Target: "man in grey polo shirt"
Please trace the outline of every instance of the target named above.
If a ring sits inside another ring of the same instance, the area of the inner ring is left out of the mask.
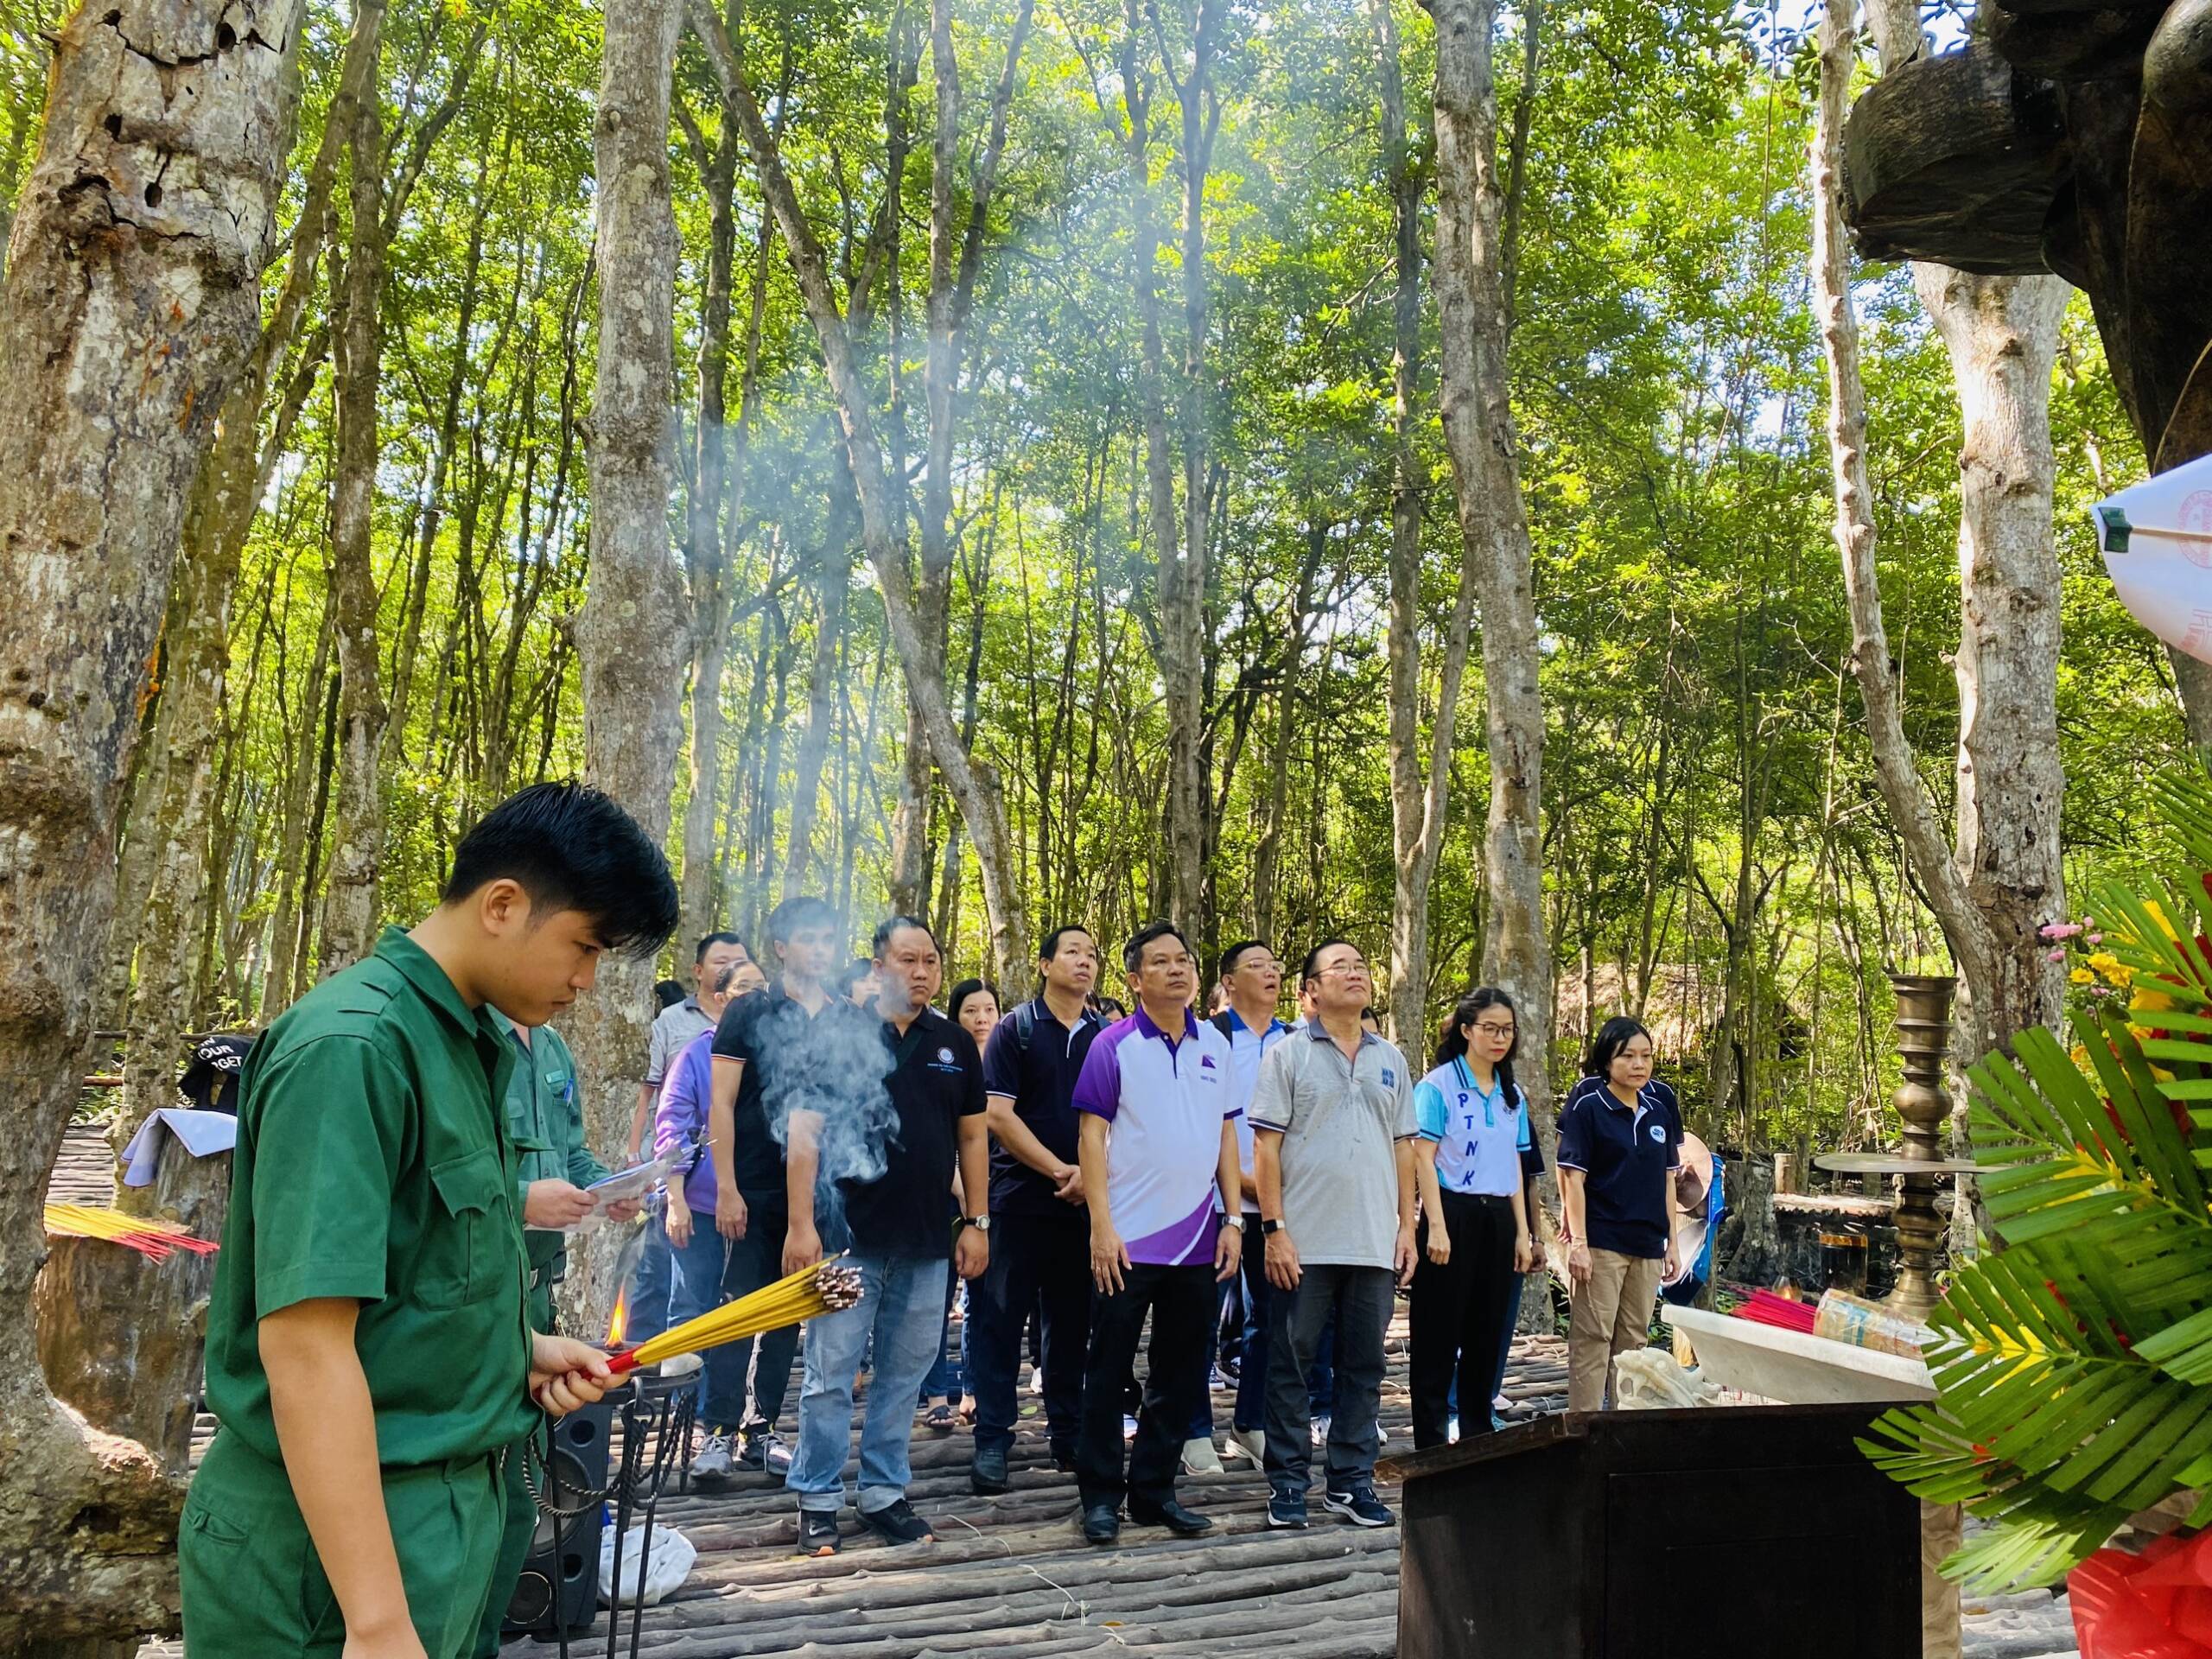
[[[1356,947],[1330,939],[1307,953],[1300,975],[1314,1017],[1266,1054],[1250,1107],[1266,1276],[1278,1299],[1268,1365],[1265,1440],[1271,1528],[1306,1526],[1311,1427],[1306,1379],[1323,1328],[1334,1314],[1336,1400],[1328,1440],[1325,1507],[1359,1526],[1389,1526],[1394,1517],[1373,1492],[1378,1408],[1394,1283],[1408,1278],[1415,1263],[1414,1142],[1417,1126],[1408,1065],[1398,1049],[1360,1022],[1372,993],[1371,976]]]

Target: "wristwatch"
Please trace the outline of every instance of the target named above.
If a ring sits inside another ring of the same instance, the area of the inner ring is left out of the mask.
[[[990,1227],[990,1217],[987,1214],[973,1217],[963,1217],[963,1224],[974,1229],[987,1235]]]
[[[1233,1227],[1242,1231],[1244,1224],[1242,1217],[1224,1214],[1221,1219],[1221,1225],[1228,1227]]]
[[[1280,1219],[1263,1219],[1262,1223],[1262,1230],[1263,1236],[1272,1236],[1282,1230],[1284,1223]]]

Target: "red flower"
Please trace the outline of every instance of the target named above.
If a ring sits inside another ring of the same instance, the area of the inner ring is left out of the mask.
[[[2070,1599],[2082,1659],[2212,1659],[2212,1532],[2184,1537],[2176,1535],[2156,1541],[2139,1555],[2110,1548],[2098,1552],[2069,1575]]]

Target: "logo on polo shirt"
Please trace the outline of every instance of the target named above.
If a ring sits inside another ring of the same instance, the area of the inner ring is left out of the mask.
[[[941,1046],[937,1052],[937,1058],[939,1063],[946,1065],[952,1064],[955,1057],[952,1050],[948,1046]]]
[[[1381,1077],[1383,1085],[1387,1087],[1395,1087],[1395,1074],[1392,1069],[1386,1066],[1381,1070]]]
[[[1663,1126],[1655,1122],[1649,1128],[1649,1138],[1655,1142],[1662,1141],[1664,1138]]]
[[[1216,1070],[1216,1062],[1211,1055],[1202,1055],[1200,1061],[1201,1068],[1205,1070]]]

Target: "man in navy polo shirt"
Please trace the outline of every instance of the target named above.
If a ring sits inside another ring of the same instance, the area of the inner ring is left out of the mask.
[[[1088,1226],[1078,1158],[1077,1116],[1071,1097],[1093,1039],[1107,1023],[1086,1006],[1098,971],[1096,944],[1087,929],[1067,925],[1046,936],[1039,955],[1040,994],[999,1021],[982,1058],[992,1145],[989,1205],[995,1232],[989,1269],[971,1289],[966,1335],[969,1382],[976,1404],[971,1484],[979,1495],[1007,1491],[1022,1337],[1032,1308],[1040,1312],[1046,1415],[1052,1455],[1061,1470],[1072,1469],[1091,1300]]]
[[[914,1511],[906,1499],[914,1403],[942,1341],[946,1284],[945,1201],[957,1166],[967,1193],[986,1186],[987,1141],[981,1064],[969,1034],[929,1006],[943,982],[940,948],[925,922],[898,915],[875,930],[871,978],[877,989],[871,1007],[832,1017],[852,1045],[845,1065],[818,1073],[804,1104],[794,1103],[788,1121],[788,1216],[780,1268],[788,1274],[814,1264],[826,1250],[844,1250],[863,1281],[858,1303],[808,1321],[798,1442],[785,1484],[798,1498],[799,1550],[816,1557],[835,1553],[851,1437],[855,1373],[872,1350],[872,1371],[859,1448],[858,1510],[865,1525],[894,1545],[933,1541],[934,1524]],[[960,1276],[972,1281],[988,1266],[988,1217],[964,1216],[953,1249]]]
[[[1242,1255],[1241,1185],[1228,1039],[1192,1011],[1198,966],[1178,928],[1155,921],[1124,946],[1123,962],[1139,1002],[1137,1013],[1109,1027],[1094,1039],[1076,1086],[1073,1103],[1081,1115],[1079,1161],[1090,1220],[1090,1254],[1095,1295],[1077,1459],[1084,1539],[1097,1545],[1116,1542],[1123,1497],[1133,1520],[1192,1536],[1211,1530],[1213,1522],[1179,1503],[1174,1486],[1184,1434],[1204,1402],[1208,1369],[1206,1335],[1217,1313],[1216,1286],[1235,1274]],[[1152,1327],[1148,1375],[1125,1475],[1121,1392],[1149,1313]]]

